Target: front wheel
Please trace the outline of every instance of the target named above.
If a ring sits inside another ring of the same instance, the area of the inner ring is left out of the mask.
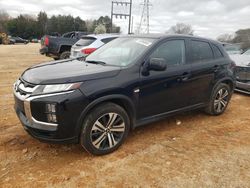
[[[88,114],[83,124],[83,128],[82,128],[80,141],[82,146],[90,153],[96,155],[104,155],[112,152],[119,148],[119,147],[124,141],[128,134],[130,127],[130,121],[128,116],[125,110],[120,106],[113,103],[105,103],[93,109],[89,114]]]
[[[233,93],[233,92],[229,85],[222,83],[215,88],[213,92],[208,106],[205,110],[208,114],[213,115],[219,115],[223,114],[227,107],[230,101],[231,97]]]

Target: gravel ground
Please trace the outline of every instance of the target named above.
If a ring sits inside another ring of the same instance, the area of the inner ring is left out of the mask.
[[[159,122],[139,128],[132,132],[123,146],[116,152],[106,156],[99,157],[91,156],[78,145],[57,145],[42,143],[34,139],[24,131],[15,114],[13,108],[12,85],[24,70],[31,65],[50,60],[49,58],[42,56],[38,53],[39,44],[30,44],[26,45],[0,46],[0,187],[126,187],[212,187],[224,188],[235,187],[250,187],[250,96],[234,94],[228,109],[222,116],[216,117],[209,116],[200,111],[196,111],[174,116]]]

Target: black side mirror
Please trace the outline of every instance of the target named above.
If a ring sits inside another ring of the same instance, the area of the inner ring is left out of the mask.
[[[151,58],[149,63],[148,68],[149,70],[158,71],[165,71],[167,67],[166,62],[167,61],[163,58]]]

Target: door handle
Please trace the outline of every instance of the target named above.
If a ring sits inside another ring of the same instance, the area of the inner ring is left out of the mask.
[[[191,73],[189,72],[185,72],[181,75],[183,76],[181,76],[176,80],[179,82],[184,82],[188,81],[191,76]]]

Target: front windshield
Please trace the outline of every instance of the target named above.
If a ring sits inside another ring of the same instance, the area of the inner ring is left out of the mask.
[[[94,61],[103,62],[109,65],[122,66],[127,66],[134,62],[138,57],[144,53],[146,49],[147,49],[151,46],[155,39],[147,38],[131,38],[127,37],[129,38],[118,38],[105,45],[93,53],[89,55],[86,59],[87,63],[89,61]]]

